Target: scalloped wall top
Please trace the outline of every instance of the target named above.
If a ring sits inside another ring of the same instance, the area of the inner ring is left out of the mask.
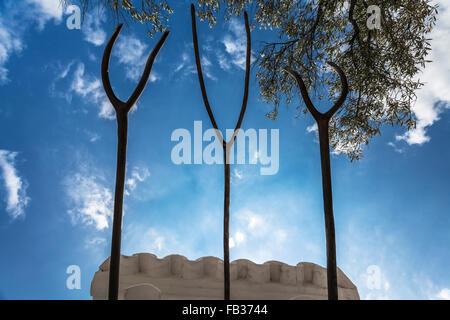
[[[198,279],[207,277],[217,281],[223,281],[223,260],[217,257],[211,256],[201,257],[195,260],[190,260],[184,256],[176,254],[168,255],[162,258],[158,258],[155,254],[147,253],[138,253],[131,256],[121,255],[120,272],[121,275],[141,274],[153,278],[167,278]],[[258,264],[246,259],[238,259],[230,262],[230,276],[232,281],[237,280],[246,280],[256,283],[264,283],[275,282],[287,285],[305,285],[309,284],[323,288],[327,288],[327,282],[326,269],[319,265],[308,262],[301,262],[294,266],[278,261],[268,261],[262,264]],[[357,288],[348,277],[338,268],[338,286],[342,288],[353,289]],[[98,272],[109,272],[109,257],[101,265]]]

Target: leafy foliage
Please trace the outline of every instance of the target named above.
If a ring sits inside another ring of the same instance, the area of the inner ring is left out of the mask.
[[[348,78],[350,91],[346,102],[330,122],[330,142],[335,151],[347,154],[352,161],[362,158],[362,146],[380,132],[381,125],[386,124],[404,126],[408,129],[415,128],[416,120],[411,110],[416,98],[415,93],[423,84],[418,77],[427,62],[426,57],[431,49],[429,35],[436,21],[437,9],[429,0],[243,0],[197,0],[199,18],[207,20],[212,27],[219,13],[223,13],[226,19],[241,15],[244,9],[254,13],[254,22],[258,27],[276,30],[280,41],[262,44],[256,63],[258,70],[256,75],[260,88],[261,100],[274,105],[274,109],[266,115],[273,120],[277,118],[280,103],[290,104],[299,95],[295,82],[283,69],[286,65],[299,72],[315,98],[322,101],[325,92],[329,92],[328,99],[332,101],[339,90],[339,79],[325,68],[325,60],[333,61],[343,69]],[[163,30],[165,20],[161,12],[172,13],[166,1],[141,1],[141,11],[131,5],[131,1],[121,1],[122,8],[118,8],[119,0],[98,0],[106,6],[111,6],[117,17],[125,12],[138,21],[151,23],[153,32]],[[371,5],[378,5],[381,10],[381,30],[367,28],[367,8]],[[299,116],[308,112],[301,101],[297,106]],[[77,0],[83,4],[94,1]]]
[[[72,5],[70,4],[78,5],[81,9],[84,17],[86,13],[93,7],[99,9],[106,9],[106,12],[112,16],[116,22],[121,21],[127,23],[130,18],[132,22],[139,22],[146,25],[148,34],[152,37],[155,33],[165,31],[167,28],[168,16],[173,13],[173,10],[165,0],[141,0],[137,1],[129,0],[60,0],[63,6]]]
[[[260,88],[261,100],[274,105],[274,109],[266,115],[272,119],[277,119],[279,104],[284,100],[288,105],[298,93],[295,83],[290,76],[281,70],[287,66],[300,72],[306,84],[318,100],[323,99],[323,89],[328,88],[330,101],[335,100],[335,94],[339,92],[339,79],[330,72],[326,72],[324,64],[325,60],[333,61],[344,70],[349,80],[350,93],[345,104],[332,119],[330,123],[330,142],[335,151],[347,154],[352,161],[362,158],[362,145],[368,144],[370,139],[380,133],[381,126],[385,123],[405,126],[408,130],[415,127],[416,120],[411,110],[416,98],[415,91],[423,85],[417,77],[428,61],[426,57],[431,48],[428,36],[436,21],[437,7],[430,4],[429,0],[393,0],[375,1],[353,0],[323,0],[309,1],[289,0],[223,1],[227,5],[226,18],[232,14],[240,14],[246,4],[256,4],[256,12],[254,18],[261,28],[269,28],[278,30],[278,42],[264,43],[259,53],[257,77]],[[371,5],[378,5],[381,10],[381,30],[367,28],[367,8]],[[210,13],[220,9],[219,0],[200,0],[204,11],[201,15],[211,23],[215,22]],[[309,112],[301,102],[297,107],[299,114]]]

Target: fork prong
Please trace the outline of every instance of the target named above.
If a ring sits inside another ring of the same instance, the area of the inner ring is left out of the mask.
[[[124,102],[117,98],[111,86],[109,75],[109,65],[112,49],[117,38],[124,24],[119,24],[116,28],[114,32],[108,42],[105,48],[102,60],[101,71],[103,86],[105,90],[106,94],[114,108],[115,108],[116,112],[124,105]]]
[[[348,85],[348,81],[346,76],[342,69],[336,64],[334,62],[328,61],[327,60],[327,64],[333,68],[334,70],[339,76],[341,83],[341,93],[339,97],[336,101],[331,109],[325,113],[325,117],[331,118],[338,109],[342,106],[346,99],[349,90]]]
[[[137,86],[132,94],[126,103],[127,112],[132,108],[141,95],[148,81],[151,72],[152,66],[157,55],[164,44],[170,32],[171,31],[165,31],[157,43],[149,56],[144,70],[140,80]]]

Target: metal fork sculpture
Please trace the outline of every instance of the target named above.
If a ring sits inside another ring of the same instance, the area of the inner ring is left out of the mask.
[[[169,31],[164,32],[149,56],[144,71],[138,84],[129,99],[125,102],[118,99],[112,89],[109,78],[109,63],[112,49],[123,25],[119,24],[112,35],[107,44],[104,51],[101,68],[102,81],[105,92],[115,110],[118,127],[118,138],[117,161],[115,189],[114,208],[113,224],[111,248],[109,284],[108,296],[109,300],[118,300],[120,261],[121,233],[123,209],[123,200],[125,177],[128,124],[128,114],[141,95],[148,81],[153,63],[159,51],[169,35]]]
[[[307,108],[317,123],[319,136],[322,177],[323,200],[325,221],[327,262],[327,274],[328,296],[328,300],[338,300],[337,268],[336,261],[335,229],[334,222],[332,198],[332,192],[329,145],[329,121],[334,114],[338,111],[345,101],[348,93],[348,83],[345,75],[341,68],[332,62],[327,62],[339,76],[341,83],[341,93],[331,109],[324,113],[319,112],[311,101],[305,84],[301,76],[295,71],[289,68],[283,69],[287,72],[296,80],[303,100]]]
[[[200,59],[196,27],[195,8],[193,4],[191,4],[191,10],[192,30],[194,47],[197,70],[203,101],[212,125],[214,127],[216,135],[222,145],[224,154],[224,174],[225,178],[224,185],[224,226],[223,233],[224,255],[224,300],[230,300],[230,281],[229,258],[229,215],[230,193],[230,151],[232,147],[241,126],[247,105],[249,86],[250,63],[251,51],[251,43],[250,30],[248,20],[248,16],[246,12],[244,12],[244,16],[247,40],[246,61],[245,84],[243,100],[239,117],[232,136],[229,141],[225,141],[218,127],[209,103],[204,82]]]

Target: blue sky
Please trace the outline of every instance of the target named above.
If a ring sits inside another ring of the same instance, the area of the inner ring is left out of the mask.
[[[115,171],[116,123],[101,84],[100,64],[104,46],[114,27],[109,20],[88,15],[80,31],[66,28],[67,15],[51,0],[7,1],[0,2],[0,248],[0,299],[90,299],[89,288],[93,274],[109,255]],[[447,108],[450,64],[447,60],[447,40],[450,32],[449,5],[441,4],[441,11],[433,39],[433,61],[420,77],[427,83],[413,109],[419,121],[416,130],[408,133],[402,128],[388,126],[366,147],[362,161],[351,163],[344,155],[331,155],[338,264],[358,287],[362,299],[450,299],[449,251],[450,235],[449,160],[450,115]],[[156,60],[149,83],[130,116],[127,175],[122,244],[122,254],[151,252],[160,257],[170,254],[181,254],[191,259],[209,255],[222,257],[223,165],[176,165],[171,161],[172,132],[181,127],[193,132],[194,121],[202,121],[204,131],[211,126],[203,105],[195,68],[188,2],[178,2],[170,19],[171,34]],[[242,128],[279,129],[279,171],[273,175],[260,175],[260,164],[232,165],[231,206],[231,259],[246,258],[259,263],[274,259],[294,265],[302,260],[326,265],[320,164],[317,137],[310,114],[296,119],[294,108],[281,106],[279,118],[274,122],[264,116],[273,107],[260,102],[253,69],[247,110]],[[205,22],[197,24],[209,98],[220,128],[233,128],[240,109],[244,79],[245,36],[242,21],[238,19],[230,23],[221,21],[211,30]],[[144,26],[132,25],[122,31],[113,50],[110,71],[112,84],[119,97],[126,100],[136,85],[146,59],[157,40],[147,37]],[[81,270],[81,290],[68,290],[66,268],[77,264]],[[252,35],[254,45],[272,35],[256,29]],[[372,270],[379,272],[379,286],[369,285]]]

